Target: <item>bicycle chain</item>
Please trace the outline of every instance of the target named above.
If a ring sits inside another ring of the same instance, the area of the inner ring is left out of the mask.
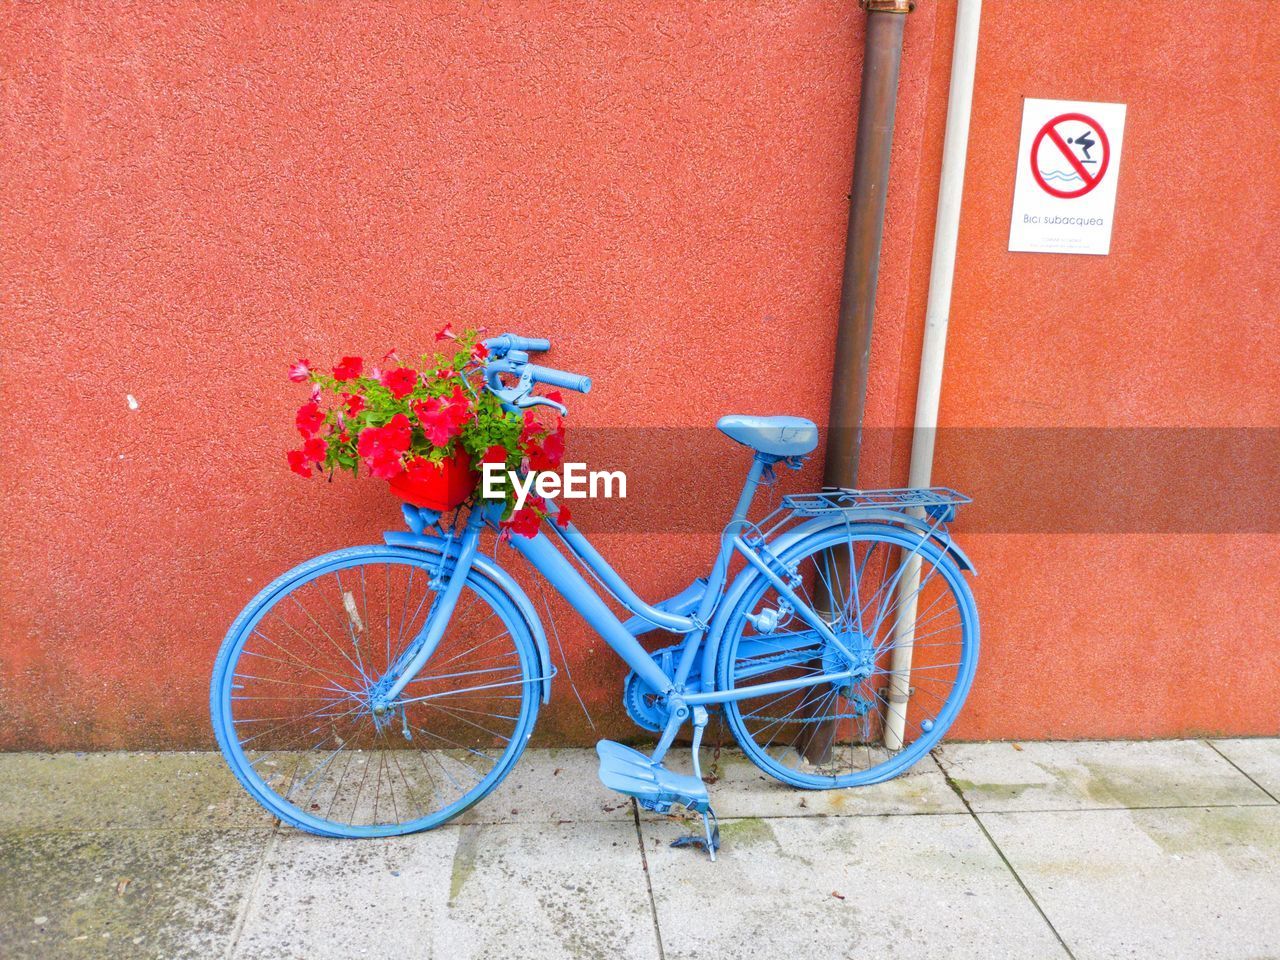
[[[860,719],[866,715],[860,714],[846,714],[825,715],[817,717],[797,719],[790,717],[752,717],[752,719],[764,720],[773,723],[788,723],[801,725],[823,723],[844,719]]]
[[[844,719],[861,719],[866,714],[837,714],[811,718],[793,719],[789,717],[752,717],[764,721],[783,723],[810,724],[823,723]],[[792,654],[784,652],[768,656],[751,658],[752,663],[768,662],[782,659]],[[719,746],[717,745],[715,757],[719,756]]]

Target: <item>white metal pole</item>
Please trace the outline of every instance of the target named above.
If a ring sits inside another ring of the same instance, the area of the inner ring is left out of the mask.
[[[908,481],[913,488],[930,486],[952,290],[976,65],[982,0],[958,0],[958,5],[937,210]],[[885,748],[898,751],[903,745],[907,716],[920,569],[919,554],[912,554],[898,583],[893,651],[884,736]]]

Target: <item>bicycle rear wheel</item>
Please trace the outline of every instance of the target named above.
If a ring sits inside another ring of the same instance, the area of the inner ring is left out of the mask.
[[[804,788],[825,789],[881,782],[900,774],[927,753],[953,724],[972,683],[978,659],[979,633],[976,606],[962,572],[937,543],[894,525],[867,523],[832,526],[802,540],[779,558],[795,574],[796,593],[823,616],[854,659],[828,644],[797,616],[762,576],[754,575],[735,606],[719,642],[717,679],[722,690],[856,670],[860,676],[725,703],[725,717],[744,751],[762,769],[784,782]],[[894,652],[905,645],[911,648],[910,690],[901,740],[886,730]],[[904,574],[904,550],[919,561],[918,589],[908,594],[898,585]]]
[[[372,712],[369,690],[428,621],[436,595],[430,584],[438,556],[396,547],[370,546],[338,551],[307,562],[266,587],[237,618],[224,641],[211,683],[211,713],[219,744],[234,773],[257,801],[285,821],[316,834],[346,837],[390,836],[427,829],[451,819],[482,798],[502,780],[522,751],[535,722],[540,691],[539,658],[523,617],[502,589],[473,569],[438,649],[401,696],[406,703],[379,717]]]

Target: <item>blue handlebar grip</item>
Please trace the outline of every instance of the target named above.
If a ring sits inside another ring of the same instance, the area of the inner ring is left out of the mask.
[[[578,375],[550,368],[529,364],[527,368],[531,379],[536,382],[571,390],[584,394],[588,393],[591,387],[591,377]]]
[[[549,339],[537,338],[528,338],[510,334],[504,334],[486,341],[486,345],[492,351],[504,354],[509,351],[544,352],[549,350],[551,345]]]

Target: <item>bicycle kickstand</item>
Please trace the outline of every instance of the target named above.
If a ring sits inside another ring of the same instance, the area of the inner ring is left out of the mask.
[[[716,862],[716,852],[720,846],[720,834],[718,820],[708,800],[704,809],[699,810],[703,819],[704,837],[688,836],[679,838],[671,843],[672,847],[696,846],[705,849],[708,853],[712,862]],[[701,782],[700,757],[700,748],[702,739],[708,720],[708,713],[703,706],[695,706],[692,711],[693,716],[692,764],[695,778]]]

